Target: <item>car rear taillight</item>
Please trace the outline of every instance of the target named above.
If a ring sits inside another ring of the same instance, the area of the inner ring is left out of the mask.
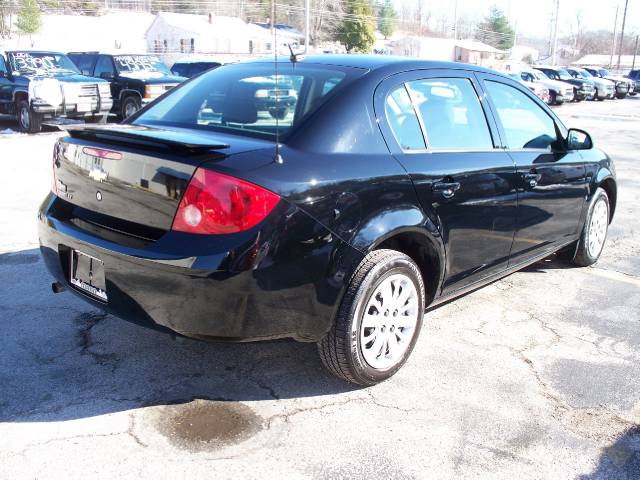
[[[270,213],[279,201],[280,197],[274,193],[256,185],[242,180],[199,167],[194,174],[180,203],[172,225],[172,230],[190,233],[203,234],[225,234],[238,232],[246,230],[258,224]]]

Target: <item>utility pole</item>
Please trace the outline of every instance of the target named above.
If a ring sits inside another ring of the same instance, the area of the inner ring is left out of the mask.
[[[635,46],[632,64],[631,70],[634,70],[635,68],[635,62],[638,50],[638,44],[639,36],[637,35],[636,37]]]
[[[552,54],[552,65],[556,65],[557,61],[557,52],[558,34],[559,12],[560,0],[556,0],[555,18],[553,35]]]
[[[458,19],[458,0],[455,0],[454,7],[454,17],[453,36],[454,40],[457,40],[458,32],[458,25],[457,27]]]
[[[310,30],[310,0],[305,0],[305,46],[304,51],[305,55],[309,53]]]
[[[617,2],[616,6],[616,10],[614,22],[614,26],[612,39],[611,48],[611,53],[610,57],[609,68],[613,67],[612,66],[613,61],[613,57],[615,50],[615,46],[617,30],[617,21],[619,8],[619,4]]]
[[[618,52],[617,69],[620,69],[620,67],[622,51],[624,43],[624,33],[626,18],[628,4],[628,0],[625,0],[625,5],[624,9],[621,29],[620,38],[620,43],[618,48]]]

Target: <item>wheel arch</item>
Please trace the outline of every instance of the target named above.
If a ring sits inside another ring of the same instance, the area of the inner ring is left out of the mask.
[[[604,171],[600,177],[600,174],[596,184],[598,187],[603,188],[607,194],[609,201],[610,210],[609,219],[609,224],[613,219],[616,207],[617,199],[617,185],[615,180],[610,172],[604,173]]]
[[[15,104],[23,100],[28,102],[28,92],[24,90],[16,90],[13,95],[13,100]]]

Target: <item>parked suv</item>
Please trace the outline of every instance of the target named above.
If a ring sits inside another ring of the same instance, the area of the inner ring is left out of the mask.
[[[205,71],[219,67],[225,63],[208,59],[181,59],[183,60],[176,61],[171,68],[171,72],[173,75],[191,78]]]
[[[21,132],[36,133],[40,131],[44,121],[59,122],[61,118],[82,119],[104,121],[112,106],[112,100],[108,82],[97,78],[88,78],[82,75],[70,59],[62,53],[45,51],[7,51],[6,56],[0,55],[0,113],[15,115]]]
[[[602,78],[613,81],[615,85],[616,92],[615,97],[619,99],[625,98],[629,91],[633,88],[632,84],[632,80],[624,77],[620,76],[611,75],[607,69],[599,67],[585,67],[585,69],[595,77]]]
[[[566,70],[560,67],[536,66],[534,68],[546,74],[550,79],[570,84],[573,86],[574,96],[574,100],[578,102],[592,97],[595,93],[595,89],[593,81],[581,78],[575,78]]]
[[[552,80],[541,71],[530,68],[522,68],[520,71],[520,75],[523,81],[528,82],[538,82],[540,83],[549,90],[549,99],[547,103],[551,105],[559,105],[565,102],[571,102],[574,98],[574,91],[573,86],[563,82]]]
[[[594,77],[591,73],[584,69],[575,67],[567,67],[566,69],[573,78],[580,79],[591,80],[594,84],[595,91],[591,99],[602,101],[606,99],[613,99],[615,96],[615,84],[613,81],[598,77]]]
[[[173,75],[157,55],[119,55],[103,54],[96,52],[70,52],[68,55],[84,75],[99,77],[110,82],[113,99],[113,112],[122,118],[127,118],[145,105],[185,80],[185,77]]]

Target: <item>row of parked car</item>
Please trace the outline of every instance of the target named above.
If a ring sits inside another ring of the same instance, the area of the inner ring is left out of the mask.
[[[559,105],[565,102],[589,100],[624,99],[627,95],[634,96],[640,91],[640,70],[632,70],[627,76],[613,75],[606,68],[598,67],[587,67],[583,68],[575,67],[541,66],[528,67],[517,65],[511,65],[508,71],[503,72],[527,86],[541,99],[551,105]]]
[[[44,124],[61,124],[79,120],[102,123],[110,116],[125,118],[133,114],[143,106],[192,76],[204,70],[217,67],[220,63],[211,61],[193,62],[178,62],[171,71],[156,55],[115,55],[96,52],[71,52],[67,54],[48,51],[9,51],[0,56],[0,113],[15,115],[21,132],[38,133]]]
[[[123,119],[128,117],[150,102],[182,82],[206,70],[220,66],[220,62],[209,60],[189,60],[177,62],[169,69],[158,56],[150,54],[136,55],[107,54],[96,52],[70,52],[66,54],[47,51],[10,51],[0,57],[0,113],[15,115],[21,132],[38,133],[44,124],[57,124],[80,120],[104,123],[110,115]],[[570,101],[603,100],[634,95],[640,91],[640,70],[633,70],[627,77],[611,75],[608,70],[598,67],[582,68],[511,66],[505,73],[523,83],[545,102],[554,105]],[[294,89],[264,77],[256,90],[263,108],[274,118],[286,118]]]

